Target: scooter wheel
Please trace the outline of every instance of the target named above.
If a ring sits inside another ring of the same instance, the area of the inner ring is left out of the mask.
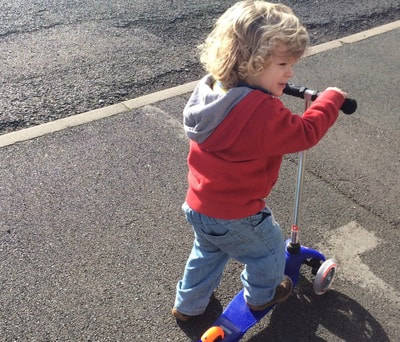
[[[328,259],[321,264],[320,268],[319,268],[314,281],[314,291],[317,295],[321,295],[323,294],[328,290],[335,278],[337,270],[337,263],[335,259]]]
[[[224,331],[221,327],[217,326],[214,326],[210,328],[201,336],[200,342],[212,342],[221,341],[224,339],[225,335]]]

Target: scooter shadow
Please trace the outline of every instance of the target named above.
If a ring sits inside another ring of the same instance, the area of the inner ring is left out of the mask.
[[[354,300],[347,296],[331,289],[321,296],[315,295],[310,281],[300,274],[298,285],[294,293],[287,302],[279,305],[269,314],[269,323],[260,333],[247,339],[248,342],[270,342],[274,341],[287,342],[301,341],[320,342],[331,340],[366,342],[376,341],[385,342],[390,342],[383,328],[370,313]],[[178,322],[179,327],[188,337],[189,341],[197,342],[205,331],[212,325],[222,312],[223,308],[218,299],[212,297],[209,306],[204,314],[186,322]],[[331,336],[325,339],[318,334]],[[257,325],[263,324],[263,320]]]
[[[362,342],[371,341],[390,342],[383,328],[373,316],[357,302],[345,295],[331,289],[321,296],[315,295],[312,288],[312,283],[300,275],[299,284],[295,292],[288,301],[276,307],[270,315],[269,324],[263,331],[248,339],[249,342],[261,342],[277,341],[286,342],[299,341],[320,342],[334,339],[342,341],[355,341]],[[324,338],[319,336],[319,334],[331,337]]]

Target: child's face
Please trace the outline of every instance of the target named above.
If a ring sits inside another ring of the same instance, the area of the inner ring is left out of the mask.
[[[288,82],[293,76],[294,74],[292,69],[294,65],[299,59],[294,57],[288,54],[285,45],[279,44],[276,49],[270,60],[270,62],[266,68],[258,74],[251,77],[250,82],[253,86],[262,88],[268,91],[275,96],[280,96],[283,94],[283,90]]]

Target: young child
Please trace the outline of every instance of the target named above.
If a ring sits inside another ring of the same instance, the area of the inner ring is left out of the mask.
[[[186,265],[182,280],[178,281],[175,304],[172,313],[178,320],[184,321],[205,311],[214,290],[219,284],[227,261],[232,258],[245,265],[241,276],[246,304],[253,310],[262,310],[273,304],[281,303],[289,297],[293,286],[289,277],[284,276],[285,250],[283,235],[265,200],[277,180],[283,155],[308,149],[317,143],[334,123],[346,96],[344,92],[336,88],[327,88],[302,116],[292,114],[279,99],[287,82],[293,77],[292,67],[304,53],[309,41],[308,34],[290,8],[280,4],[274,4],[262,1],[243,1],[235,4],[222,15],[201,48],[201,60],[209,74],[199,82],[184,110],[184,128],[190,141],[188,182],[189,186],[183,210],[194,231],[194,244]]]

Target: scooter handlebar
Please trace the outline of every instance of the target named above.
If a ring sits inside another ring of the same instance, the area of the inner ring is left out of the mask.
[[[307,87],[293,85],[288,83],[285,88],[283,92],[288,95],[301,98],[304,98],[305,93],[307,92],[311,94],[311,100],[314,101],[321,93],[317,91],[306,88]],[[356,100],[350,98],[346,98],[341,108],[340,109],[346,114],[351,114],[355,112],[357,108],[357,104]]]

